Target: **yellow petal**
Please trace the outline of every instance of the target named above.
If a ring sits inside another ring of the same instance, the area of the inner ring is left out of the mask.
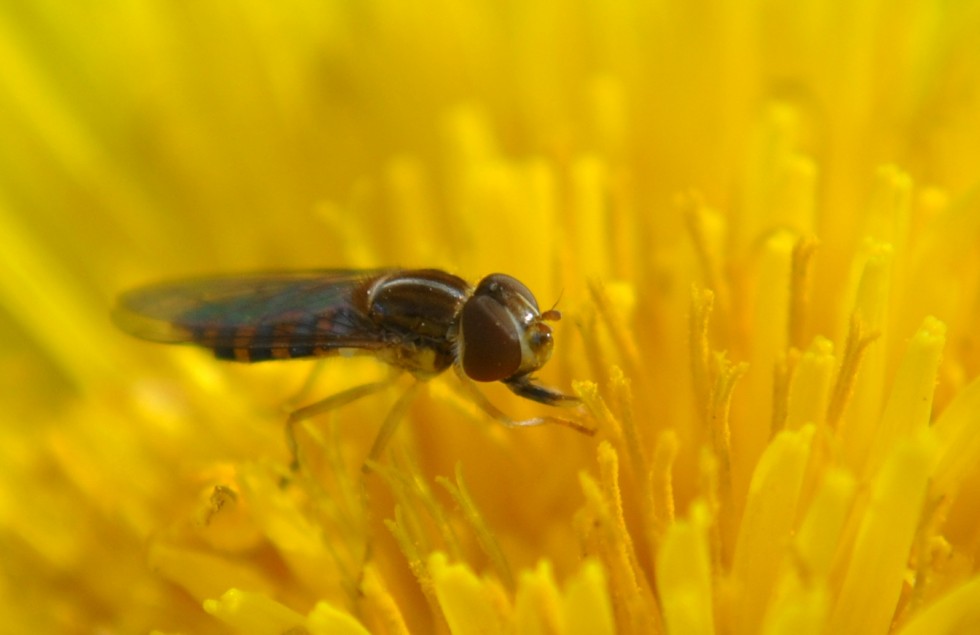
[[[863,513],[853,549],[828,628],[829,633],[882,633],[887,631],[905,580],[906,566],[921,512],[935,452],[935,443],[930,430],[923,430],[911,438],[900,442],[892,451],[874,479],[869,499]]]
[[[277,635],[290,630],[303,628],[306,621],[305,617],[262,594],[244,591],[237,589],[230,589],[215,600],[205,600],[204,609],[209,613],[232,627],[238,632],[249,635]]]
[[[612,635],[616,630],[611,602],[605,574],[599,563],[590,559],[584,562],[578,573],[568,580],[562,602],[565,631],[568,635]]]
[[[781,558],[788,549],[814,430],[812,426],[805,426],[799,430],[781,432],[774,438],[761,457],[754,473],[734,554],[732,577],[736,594],[735,619],[739,633],[752,633],[757,631],[770,597]]]
[[[562,633],[566,631],[564,617],[561,613],[561,600],[551,567],[546,562],[542,562],[534,569],[523,573],[520,577],[514,608],[514,624],[517,632],[530,635],[545,635],[549,633]]]
[[[892,448],[897,440],[915,433],[928,426],[932,410],[932,400],[942,354],[945,344],[946,326],[935,318],[927,317],[910,342],[892,386],[877,433],[876,446],[877,455],[872,457],[872,461],[880,461],[880,454]]]
[[[939,446],[939,456],[934,479],[934,487],[938,494],[948,496],[954,493],[968,473],[973,470],[980,461],[980,437],[977,433],[977,428],[980,423],[980,379],[975,379],[959,393],[941,414],[935,423],[934,428]]]
[[[709,635],[715,632],[714,620],[713,579],[707,534],[710,519],[706,506],[702,503],[694,503],[691,508],[688,519],[678,520],[670,525],[662,543],[657,560],[656,574],[663,610],[664,621],[668,633],[681,633],[693,635]]]
[[[306,626],[311,635],[369,635],[369,631],[352,616],[324,602],[318,602],[310,613],[306,621]]]
[[[466,565],[449,563],[445,555],[437,552],[430,557],[428,564],[437,598],[451,632],[455,635],[488,635],[505,632],[505,617],[501,611],[485,581],[479,579]]]

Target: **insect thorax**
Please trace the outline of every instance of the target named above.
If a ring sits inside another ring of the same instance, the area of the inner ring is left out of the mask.
[[[367,314],[391,344],[378,356],[387,363],[407,370],[422,378],[430,377],[445,371],[454,361],[454,335],[457,329],[459,310],[471,290],[469,286],[462,278],[437,270],[419,270],[392,273],[372,281],[365,289],[363,298]]]

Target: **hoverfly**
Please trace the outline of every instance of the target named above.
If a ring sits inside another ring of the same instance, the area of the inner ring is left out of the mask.
[[[331,270],[214,277],[167,282],[130,291],[120,296],[112,318],[121,329],[136,337],[157,342],[194,344],[212,350],[217,358],[241,363],[358,354],[371,355],[420,380],[400,399],[383,424],[368,457],[376,460],[393,432],[401,413],[419,383],[453,368],[472,399],[490,416],[511,428],[556,423],[590,434],[594,431],[578,422],[549,416],[514,421],[494,406],[473,383],[500,381],[518,396],[550,406],[579,406],[579,399],[535,382],[533,374],[549,360],[553,347],[552,331],[547,322],[561,319],[559,310],[541,311],[531,291],[521,282],[506,274],[487,275],[474,287],[461,278],[437,269],[381,269],[377,270]],[[356,386],[293,412],[287,420],[287,441],[296,469],[299,460],[294,428],[296,423],[389,387],[391,380]]]

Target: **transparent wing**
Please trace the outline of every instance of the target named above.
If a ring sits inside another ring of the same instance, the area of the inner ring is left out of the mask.
[[[391,270],[322,270],[203,278],[163,283],[135,289],[120,296],[112,318],[121,329],[142,339],[170,343],[193,343],[220,351],[225,348],[244,349],[256,352],[280,349],[295,352],[271,357],[295,357],[313,355],[312,349],[380,348],[384,343],[369,318],[354,301],[354,294],[371,280]]]

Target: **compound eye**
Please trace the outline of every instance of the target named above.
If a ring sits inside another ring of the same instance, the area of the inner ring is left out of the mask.
[[[497,302],[494,298],[485,295],[471,297],[464,305],[461,316],[462,366],[466,375],[476,381],[486,382],[502,380],[512,376],[519,370],[522,360],[521,334],[520,327],[504,305]]]
[[[509,275],[499,273],[489,275],[483,278],[475,291],[475,295],[490,295],[505,303],[509,297],[519,296],[537,313],[539,309],[536,299],[526,285]]]

